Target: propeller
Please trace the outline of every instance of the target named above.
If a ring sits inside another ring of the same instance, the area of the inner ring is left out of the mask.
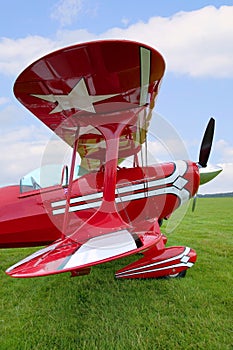
[[[214,118],[211,118],[206,128],[202,141],[200,149],[198,165],[200,166],[198,167],[204,168],[208,165],[207,164],[209,157],[212,145],[214,133],[215,126],[215,122]]]
[[[193,198],[192,211],[193,213],[195,210],[197,199],[197,193]]]
[[[214,118],[210,118],[210,119],[207,125],[202,141],[199,154],[199,160],[197,164],[199,168],[200,176],[200,185],[204,184],[210,181],[214,178],[222,171],[222,167],[207,167],[207,165],[211,150],[213,141],[215,125],[215,121]],[[198,195],[196,194],[193,199],[192,210],[192,212],[194,212],[196,205]]]

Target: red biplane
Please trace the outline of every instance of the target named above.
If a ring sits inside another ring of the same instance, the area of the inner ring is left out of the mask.
[[[32,277],[49,275],[70,271],[73,276],[88,274],[92,266],[138,253],[143,253],[141,258],[115,273],[117,278],[155,278],[184,275],[187,269],[196,262],[196,252],[188,247],[166,247],[166,238],[160,231],[162,220],[168,218],[177,208],[196,194],[200,183],[201,168],[206,167],[212,143],[214,128],[214,119],[210,120],[203,138],[198,163],[184,160],[151,165],[141,163],[140,153],[147,140],[147,133],[153,109],[165,68],[164,58],[155,49],[140,43],[121,40],[106,40],[75,45],[54,52],[36,61],[23,71],[15,82],[14,93],[18,100],[73,149],[69,170],[67,164],[63,167],[59,181],[49,186],[42,185],[33,172],[20,181],[20,185],[7,187],[0,189],[1,206],[0,211],[0,247],[23,247],[49,245],[7,269],[6,274],[15,277]],[[201,183],[211,180],[220,170],[204,173]],[[133,166],[126,167],[124,161],[130,157]],[[75,166],[77,157],[80,161],[79,167]],[[50,170],[44,178],[53,175]]]

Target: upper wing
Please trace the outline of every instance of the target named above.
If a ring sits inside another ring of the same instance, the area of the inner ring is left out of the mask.
[[[135,42],[119,40],[111,40],[107,41],[99,41],[80,44],[58,50],[38,60],[23,71],[15,82],[14,92],[19,101],[46,125],[70,145],[73,145],[78,125],[80,138],[78,151],[82,159],[82,166],[90,170],[98,168],[105,157],[105,143],[101,135],[98,131],[98,125],[103,123],[103,116],[107,122],[115,123],[120,121],[124,122],[124,115],[132,111],[138,116],[132,126],[127,124],[120,138],[119,151],[119,159],[124,158],[139,151],[141,145],[144,141],[150,118],[143,110],[145,106],[153,106],[165,68],[165,64],[161,55],[154,49],[145,45]]]

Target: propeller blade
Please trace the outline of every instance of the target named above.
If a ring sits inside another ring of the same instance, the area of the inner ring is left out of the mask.
[[[192,208],[192,212],[196,211],[195,210],[197,200],[197,196],[196,194],[193,198]]]
[[[211,118],[206,128],[203,138],[202,143],[200,148],[199,159],[198,163],[200,166],[205,168],[207,165],[212,145],[214,133],[215,124],[215,120],[212,118]]]

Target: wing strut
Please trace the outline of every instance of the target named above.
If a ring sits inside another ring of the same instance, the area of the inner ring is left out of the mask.
[[[69,212],[70,202],[72,191],[72,187],[74,175],[75,164],[77,151],[79,136],[80,127],[78,126],[76,131],[75,138],[75,143],[74,141],[72,156],[70,173],[68,187],[67,195],[66,200],[65,212],[63,221],[62,236],[63,240],[66,235],[66,229],[68,224],[68,220]]]
[[[108,123],[103,123],[97,126],[96,127],[102,134],[106,142],[106,152],[104,173],[103,196],[102,202],[98,210],[86,221],[80,226],[69,236],[72,240],[80,242],[85,241],[96,236],[105,234],[117,231],[130,229],[132,227],[124,221],[118,213],[116,206],[115,199],[116,183],[118,159],[119,141],[122,132],[126,125],[130,124],[136,118],[135,113],[134,112],[124,115],[124,119],[118,122]],[[77,146],[78,146],[78,136],[79,132],[77,129],[77,139],[74,144],[73,151],[67,198],[66,207],[63,225],[63,233],[65,234],[68,222],[70,201],[72,190],[72,184]]]

